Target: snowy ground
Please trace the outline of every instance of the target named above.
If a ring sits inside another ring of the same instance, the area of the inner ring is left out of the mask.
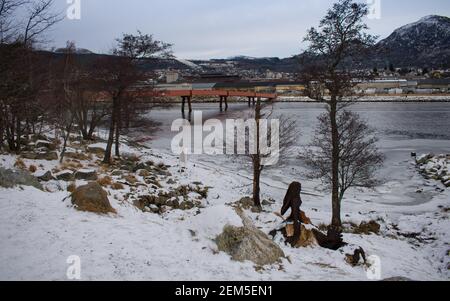
[[[141,160],[167,164],[175,184],[169,184],[167,180],[161,181],[162,189],[199,182],[211,187],[201,209],[167,211],[161,215],[139,211],[125,196],[129,194],[149,194],[149,187],[127,187],[119,191],[108,188],[109,199],[118,214],[105,216],[77,211],[71,205],[66,181],[51,181],[45,184],[46,192],[29,187],[8,189],[0,188],[0,280],[67,280],[66,272],[70,265],[66,261],[69,256],[76,255],[81,258],[81,280],[368,280],[363,266],[352,267],[344,261],[348,248],[335,252],[317,247],[313,248],[293,249],[283,243],[280,238],[275,239],[288,257],[280,263],[260,269],[250,262],[233,262],[227,254],[218,252],[214,240],[226,224],[241,226],[241,220],[229,205],[250,194],[251,177],[244,163],[234,158],[199,156],[189,158],[186,172],[180,173],[178,166],[180,160],[169,152],[170,136],[163,124],[158,132],[134,133],[130,137],[141,142],[151,139],[146,148],[122,147],[124,153],[141,155]],[[425,179],[419,172],[410,155],[411,150],[420,154],[430,151],[448,153],[449,146],[447,125],[440,122],[445,116],[446,107],[427,107],[419,126],[415,127],[409,117],[420,118],[411,106],[397,108],[389,105],[374,119],[379,120],[381,132],[390,134],[382,137],[383,151],[387,157],[386,167],[381,174],[385,182],[373,191],[357,190],[349,191],[342,208],[344,222],[358,224],[362,221],[375,220],[382,225],[380,235],[363,235],[344,233],[344,240],[354,246],[361,246],[369,254],[380,257],[382,278],[402,276],[417,280],[450,280],[450,190],[439,181]],[[282,199],[290,182],[302,177],[297,158],[290,158],[288,166],[264,172],[261,186],[263,199],[274,199],[277,203],[264,206],[264,213],[246,212],[260,229],[267,233],[281,223],[281,218],[274,214],[280,210]],[[304,187],[302,208],[315,225],[326,224],[331,220],[329,193],[320,191],[320,182],[302,180]],[[288,106],[280,109],[298,116],[301,129],[312,123],[320,110],[302,108],[300,113]],[[36,177],[53,168],[64,169],[56,161],[23,160],[25,164],[37,166]],[[174,120],[173,110],[162,110],[154,113],[152,119],[163,122]],[[0,155],[0,167],[12,168],[17,158],[10,155]],[[101,174],[103,169],[90,160],[82,162],[83,168],[95,169]],[[216,116],[205,109],[205,119]],[[423,140],[431,134],[435,134],[436,140]],[[86,183],[78,179],[77,186]],[[408,107],[407,116],[401,114]],[[101,143],[92,146],[103,148]]]
[[[200,181],[211,187],[205,208],[186,211],[175,210],[161,215],[144,213],[111,191],[109,198],[118,215],[103,216],[77,211],[71,207],[65,191],[44,192],[28,187],[9,189],[0,189],[0,280],[65,280],[68,266],[66,259],[74,254],[81,258],[82,280],[367,280],[364,267],[352,267],[344,261],[345,254],[320,248],[293,249],[278,241],[289,259],[283,259],[282,263],[256,270],[253,263],[233,262],[228,255],[218,252],[213,240],[221,231],[225,224],[241,225],[241,221],[228,204],[237,200],[248,193],[249,176],[243,172],[236,173],[220,165],[191,160],[185,173],[178,173],[176,156],[143,149],[146,158],[174,166],[169,170],[180,184]],[[364,235],[345,234],[344,239],[351,244],[363,247],[369,255],[380,256],[382,267],[382,278],[402,276],[418,280],[450,280],[450,274],[447,268],[449,260],[450,223],[448,217],[450,188],[436,195],[430,202],[414,206],[374,205],[369,199],[361,198],[360,192],[353,192],[344,203],[345,221],[359,222],[365,220],[378,219],[382,226],[381,235]],[[261,214],[247,212],[263,231],[268,232],[280,223],[281,219],[272,213],[279,210],[286,187],[284,183],[265,178],[262,189],[266,198],[270,197],[276,200],[276,204],[264,208],[265,212]],[[326,223],[330,220],[329,199],[327,195],[309,196],[304,197],[304,209],[315,224]],[[6,167],[12,167],[14,160],[11,156],[2,155],[0,159],[1,164]],[[397,235],[398,232],[406,233],[419,232],[422,241]],[[42,162],[41,170],[51,167],[48,162]],[[383,193],[389,195],[389,183]],[[36,163],[25,159],[26,164]]]

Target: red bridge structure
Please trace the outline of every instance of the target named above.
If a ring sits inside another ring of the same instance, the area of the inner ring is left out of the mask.
[[[248,102],[249,106],[256,103],[256,99],[265,99],[269,101],[273,101],[277,98],[277,94],[273,93],[261,93],[241,91],[221,90],[167,90],[163,91],[156,92],[157,96],[168,97],[181,97],[182,101],[182,112],[184,112],[186,103],[187,101],[189,112],[192,112],[192,101],[193,97],[198,96],[204,96],[219,97],[220,106],[220,110],[223,111],[223,106],[225,103],[225,111],[228,110],[228,97],[244,97],[248,98]]]

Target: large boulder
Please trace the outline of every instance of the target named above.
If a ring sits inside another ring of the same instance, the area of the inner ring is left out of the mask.
[[[96,182],[92,182],[76,189],[72,196],[72,204],[75,205],[78,210],[83,211],[105,214],[110,213],[116,213],[115,209],[111,205],[109,201],[107,196],[107,192]]]
[[[23,170],[19,170],[15,171],[16,170],[5,169],[0,166],[0,187],[8,188],[12,188],[19,185],[27,186],[31,186],[41,190],[43,189],[37,178],[33,176],[28,172]]]
[[[241,209],[236,209],[237,213],[241,216],[244,226],[242,227],[238,227],[227,225],[224,228],[223,233],[216,237],[216,241],[219,251],[225,252],[231,256],[233,260],[242,262],[247,260],[251,261],[260,266],[269,265],[278,262],[281,258],[286,256],[279,246],[272,241],[267,235],[255,227],[251,221],[244,214]]]

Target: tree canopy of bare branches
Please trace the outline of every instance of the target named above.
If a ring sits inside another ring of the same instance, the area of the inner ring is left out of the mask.
[[[117,39],[117,46],[112,52],[114,55],[99,61],[96,68],[98,73],[96,77],[103,90],[109,94],[112,101],[112,106],[107,147],[105,152],[104,163],[111,163],[111,158],[112,148],[115,140],[115,155],[119,158],[120,133],[123,121],[122,118],[125,107],[129,111],[133,101],[133,97],[128,97],[130,92],[136,84],[147,79],[148,75],[140,68],[139,64],[140,60],[158,57],[167,57],[171,56],[171,45],[159,41],[155,41],[151,35],[142,34],[139,30],[137,35],[128,34],[124,34],[122,38]]]
[[[384,156],[378,150],[376,144],[378,140],[374,135],[374,130],[369,127],[356,113],[345,110],[339,112],[337,120],[339,135],[339,166],[338,189],[339,201],[342,201],[347,190],[352,187],[361,187],[372,188],[378,184],[376,176],[376,170],[382,165]],[[328,113],[324,113],[318,117],[319,124],[315,131],[314,137],[312,141],[308,146],[304,155],[306,163],[312,169],[308,176],[311,178],[319,178],[328,188],[332,188],[332,144],[330,132],[330,117]]]
[[[341,205],[339,191],[340,157],[340,138],[339,127],[337,118],[339,110],[343,109],[352,99],[357,82],[364,74],[358,71],[358,62],[363,54],[374,44],[376,38],[365,32],[368,28],[363,19],[368,13],[367,4],[346,0],[339,0],[327,13],[320,23],[318,28],[311,28],[304,40],[309,43],[309,48],[301,63],[303,68],[300,78],[306,83],[306,93],[311,97],[320,101],[327,103],[330,124],[331,150],[331,159],[330,163],[332,199],[332,226],[340,228],[342,224],[341,219]]]

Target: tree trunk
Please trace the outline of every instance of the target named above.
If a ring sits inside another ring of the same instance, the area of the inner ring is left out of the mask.
[[[120,99],[118,99],[117,102],[116,122],[115,135],[115,155],[116,157],[120,157],[120,132],[122,124],[122,113]]]
[[[104,155],[103,163],[107,164],[111,164],[111,159],[112,149],[114,141],[115,127],[116,127],[117,101],[115,96],[113,99],[113,106],[111,116],[109,134],[107,145],[105,152],[105,157]]]
[[[340,229],[342,225],[341,220],[341,206],[339,196],[339,137],[337,121],[337,97],[334,95],[332,95],[330,105],[330,119],[331,123],[332,145],[332,222],[332,226],[338,229]]]
[[[260,130],[261,108],[260,101],[259,99],[255,108],[256,131],[256,154],[252,156],[254,177],[253,178],[253,195],[254,205],[259,208],[261,208],[260,191],[260,184],[261,166],[260,143]]]
[[[63,162],[67,148],[67,143],[70,136],[71,130],[72,130],[73,120],[74,119],[72,116],[72,118],[69,125],[67,126],[66,131],[64,138],[63,147],[60,156],[60,163],[64,163]]]
[[[260,159],[259,157],[254,159],[253,166],[253,173],[254,171],[253,180],[253,197],[254,205],[259,208],[261,208],[260,191],[260,177],[261,173],[260,164]]]

